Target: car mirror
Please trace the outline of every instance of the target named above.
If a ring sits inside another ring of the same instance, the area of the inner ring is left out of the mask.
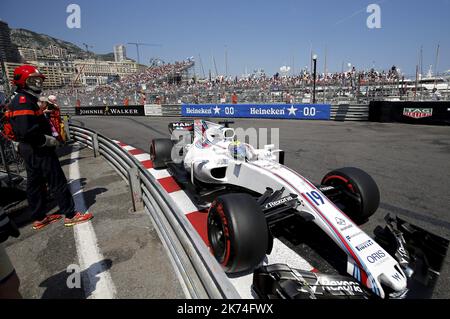
[[[234,129],[228,128],[227,128],[223,130],[224,137],[227,139],[233,139],[235,135]]]

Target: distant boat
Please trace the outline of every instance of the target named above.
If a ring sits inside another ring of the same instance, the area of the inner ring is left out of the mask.
[[[428,90],[432,90],[435,88],[439,91],[446,91],[450,89],[449,77],[434,76],[432,73],[432,66],[430,66],[429,70],[426,77],[424,78],[419,78],[418,83],[419,86]]]
[[[433,76],[432,71],[431,73],[431,66],[430,69],[425,77],[422,77],[419,73],[419,77],[417,82],[418,90],[422,90],[431,91],[435,88],[439,91],[450,91],[450,71],[447,76],[447,72],[444,73],[443,76]],[[403,86],[406,89],[414,89],[416,85],[416,81],[411,79],[401,79],[398,83],[399,86]]]
[[[443,73],[443,77],[446,81],[450,83],[450,70],[447,71]]]
[[[437,77],[433,76],[431,77],[423,78],[418,81],[418,85],[428,90],[433,90],[435,87],[438,91],[449,90],[450,86],[448,80],[443,77]]]

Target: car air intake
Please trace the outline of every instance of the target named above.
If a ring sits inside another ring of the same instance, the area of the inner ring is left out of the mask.
[[[211,169],[211,175],[215,178],[216,178],[220,179],[225,178],[226,172],[227,167],[218,167],[220,168],[215,168]]]

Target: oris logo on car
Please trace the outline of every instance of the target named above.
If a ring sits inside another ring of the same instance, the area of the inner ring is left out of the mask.
[[[361,244],[356,246],[356,249],[359,251],[361,251],[368,247],[369,247],[373,245],[373,241],[369,239],[369,240],[366,241]]]
[[[385,258],[386,256],[386,255],[382,250],[378,250],[378,251],[366,257],[369,263],[375,263]]]

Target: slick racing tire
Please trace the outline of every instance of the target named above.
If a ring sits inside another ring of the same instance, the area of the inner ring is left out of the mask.
[[[213,253],[217,260],[222,266],[227,274],[250,271],[257,267],[264,260],[268,247],[268,243],[269,229],[264,215],[260,207],[251,195],[240,193],[219,196],[213,202],[209,210],[207,222],[208,239]]]
[[[373,215],[378,208],[380,200],[380,195],[378,187],[376,183],[370,175],[360,169],[352,167],[347,167],[343,168],[337,169],[326,174],[322,180],[321,185],[332,186],[343,192],[342,196],[339,196],[338,203],[341,204],[341,208],[352,220],[358,224],[361,224],[367,221],[369,217]]]
[[[162,169],[167,167],[166,163],[171,161],[171,154],[173,146],[173,143],[171,139],[153,139],[150,145],[150,156],[153,163],[153,168],[158,169]]]

